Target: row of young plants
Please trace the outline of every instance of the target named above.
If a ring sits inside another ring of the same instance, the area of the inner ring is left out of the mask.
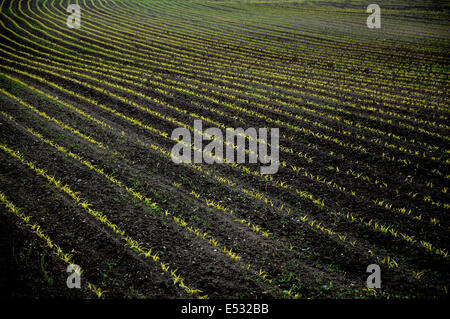
[[[80,195],[80,192],[73,191],[69,185],[64,183],[58,178],[50,174],[44,169],[40,167],[33,162],[29,161],[18,151],[0,142],[0,149],[5,153],[19,162],[37,175],[43,178],[53,187],[60,192],[64,193],[91,216],[100,223],[105,226],[133,252],[160,265],[162,270],[172,279],[174,285],[182,288],[187,293],[191,295],[198,295],[201,291],[197,289],[193,289],[184,284],[184,278],[173,270],[169,271],[168,265],[161,260],[159,252],[153,252],[152,248],[148,248],[141,242],[135,240],[123,230],[114,223],[110,221],[108,217],[102,212],[91,208],[92,204],[85,199],[85,197]]]
[[[415,128],[412,126],[411,126],[411,127]]]
[[[135,4],[126,6],[121,2],[115,2],[114,5],[121,10],[113,10],[108,6],[112,12],[119,14],[128,12],[128,20],[135,20],[136,16],[144,18],[143,11],[158,9],[173,19],[166,19],[165,21],[169,20],[174,28],[188,31],[185,25],[181,24],[179,20],[180,16],[176,14],[178,12],[170,10],[181,7],[194,16],[203,10],[192,10],[191,4],[187,6],[181,3],[165,2],[160,2],[148,4],[144,3],[132,3]],[[228,27],[231,28],[247,41],[254,43],[261,43],[264,49],[270,50],[272,48],[267,46],[267,42],[283,51],[284,48],[283,54],[290,56],[293,52],[289,52],[285,50],[291,43],[281,46],[270,38],[262,40],[260,38],[243,33],[233,25],[229,23]],[[357,50],[354,49],[348,53],[356,58],[367,59],[369,58],[364,56],[365,52],[376,52],[381,55],[384,55],[384,46],[378,48],[377,43],[370,43],[362,42]],[[200,26],[194,25],[195,33],[204,35],[209,34],[211,38],[218,35],[225,37],[226,42],[238,40],[231,35],[227,35],[221,30],[211,25],[207,25],[212,28],[203,27],[201,23]],[[312,33],[317,33],[317,30],[311,29],[305,30],[291,28],[288,32],[284,29],[279,32],[294,37],[304,35],[309,35]],[[340,45],[346,44],[350,48],[355,42],[340,35],[338,37],[327,34],[321,34],[322,37],[332,40],[337,40]],[[211,15],[201,15],[201,19],[210,19],[220,18],[214,10],[207,12]],[[334,43],[326,43],[321,42],[319,47],[315,47],[316,51],[322,47],[330,48],[334,48]],[[271,29],[263,30],[269,34],[275,30],[282,30],[276,25],[271,25]],[[307,44],[312,43],[317,45],[317,42],[312,42],[309,36],[301,40]],[[257,29],[262,21],[258,21],[258,26],[247,24],[246,27],[252,29]],[[89,8],[95,7],[95,3],[91,2]],[[152,23],[147,18],[145,23]],[[104,5],[102,11],[108,8]],[[194,36],[188,32],[183,33]],[[356,54],[352,51],[363,54]],[[140,10],[134,7],[140,7]],[[271,10],[266,12],[270,14]]]
[[[60,151],[67,152],[64,148],[55,144],[51,141],[42,137],[39,133],[35,131],[30,128],[25,129],[31,134],[44,142],[49,144]],[[259,268],[259,272],[256,273],[265,281],[270,282],[274,280],[267,278],[268,273]],[[288,291],[286,288],[287,296],[295,298],[299,297],[300,295],[297,291],[297,293],[294,292],[292,286]],[[180,224],[186,225],[183,220],[179,220]],[[91,166],[89,162],[83,161],[87,165]],[[248,264],[247,269],[249,270],[252,265]],[[11,120],[15,120],[11,116],[7,116]],[[216,246],[217,242],[213,241],[214,246]],[[163,213],[167,216],[168,212],[166,211]],[[290,250],[294,249],[292,245],[289,249]],[[236,221],[242,223],[241,219]],[[20,103],[25,106],[28,104]],[[87,140],[88,142],[92,143],[91,141]],[[98,144],[93,143],[94,146]],[[352,242],[353,246],[356,244]],[[68,154],[74,154],[69,152]],[[345,236],[343,236],[343,237],[345,241]],[[177,220],[178,218],[173,217]],[[231,250],[228,252],[231,253]],[[72,155],[76,157],[76,155]],[[224,180],[226,179],[222,179],[222,181]],[[9,96],[12,98],[14,97]],[[217,176],[214,177],[217,178]],[[63,128],[65,127],[60,127]]]
[[[305,154],[299,154],[298,152],[298,154],[301,158],[302,156],[306,158],[306,160],[307,158],[309,163],[310,161],[311,163],[312,159],[313,158],[305,156]],[[439,170],[435,169],[434,170],[437,174],[442,176],[443,174]],[[432,188],[433,183],[431,182],[427,182],[426,185],[427,187],[431,187]],[[445,192],[445,187],[443,190],[444,194]],[[430,197],[428,196],[424,196],[424,198],[426,197]],[[383,155],[384,157],[384,152]],[[10,48],[9,46],[8,48]],[[332,153],[331,155],[333,155]]]
[[[259,226],[252,224],[254,225],[251,225],[253,231],[262,233],[264,237],[268,238],[268,233],[260,230],[262,229],[259,229]],[[210,203],[208,206],[212,206],[214,205],[217,209],[222,210],[226,207],[217,207],[220,205],[210,202]],[[215,175],[214,178],[215,178],[222,182],[227,181],[229,184],[229,181],[223,178],[221,178]],[[247,223],[249,227],[250,225],[250,223],[248,223],[242,219],[237,219],[239,220],[234,220],[242,223]],[[260,272],[264,279],[266,277],[267,273],[261,272],[261,269]],[[169,154],[166,150],[165,153],[164,151],[165,155],[170,159],[170,152]],[[193,194],[196,198],[200,197],[198,193],[193,193]],[[152,148],[155,149],[154,144],[152,144]],[[82,114],[82,112],[77,112],[80,114]],[[163,149],[159,148],[160,151]],[[56,99],[53,100],[57,101]],[[341,236],[344,237],[345,239],[345,236]],[[231,214],[233,213],[231,212],[230,212]]]
[[[168,119],[175,124],[184,124],[172,118],[162,115],[157,112],[153,111],[149,111],[148,108],[141,107],[137,103],[128,101],[127,99],[122,98],[115,95],[111,95],[119,100],[128,104],[132,104],[140,109],[145,111],[153,115],[158,115],[162,119]],[[429,251],[445,257],[447,254],[446,250],[440,248],[436,248],[430,243],[426,241],[422,240],[420,242],[423,247]],[[397,237],[397,235],[394,227],[392,227],[385,225],[379,228],[379,223],[377,222],[373,224],[374,229],[382,232],[386,234],[390,234],[395,237]],[[304,191],[300,191],[286,182],[281,180],[277,181],[277,185],[283,189],[293,189],[298,193],[303,195]],[[240,166],[236,164],[231,164],[232,167],[236,167],[240,168],[243,172],[248,173],[255,176],[261,175],[259,172],[253,171],[246,167]],[[408,237],[402,237],[409,243],[416,243],[416,240],[408,240],[414,236],[406,235]],[[63,76],[63,77],[72,81],[76,81],[78,84],[86,86],[84,82],[77,81],[71,78],[67,78]],[[314,196],[310,194],[306,197],[313,201]],[[183,126],[193,131],[193,128],[187,125],[183,125]],[[89,87],[94,88],[93,86],[88,85]],[[265,175],[264,178],[268,178]],[[390,229],[390,232],[387,231]],[[100,90],[102,89],[96,88]]]
[[[187,45],[190,50],[205,52],[206,49],[209,52],[214,52],[214,55],[225,59],[230,58],[219,50],[224,47],[223,42],[214,42],[212,46],[205,47],[205,41],[200,41],[196,39],[197,34],[192,34],[184,33],[179,35],[174,32],[171,33],[171,37],[166,36],[161,32],[157,32],[163,30],[161,26],[150,20],[145,20],[145,23],[151,26],[151,29],[142,30],[139,25],[134,22],[130,16],[132,13],[135,17],[143,13],[138,11],[133,11],[129,16],[125,15],[130,11],[131,7],[121,7],[120,11],[113,11],[104,5],[102,1],[91,2],[89,5],[86,0],[79,4],[85,8],[89,8],[88,13],[88,17],[94,17],[96,21],[100,20],[103,25],[109,25],[108,23],[114,22],[111,26],[113,30],[128,31],[132,30],[133,34],[138,34],[144,37],[151,35],[153,37],[164,39],[164,43],[170,43],[174,38],[179,41],[189,39],[189,42],[183,41],[183,45]],[[245,49],[245,54],[241,54],[238,61],[234,61],[239,65],[243,62],[252,57],[248,55],[249,51]],[[298,74],[306,70],[298,68],[301,66],[295,65],[294,74]],[[371,80],[366,77],[358,77],[357,80],[361,80],[364,82]],[[58,10],[52,2],[52,6],[49,12]],[[170,49],[176,49],[179,42],[174,42],[174,47]],[[411,89],[411,87],[405,87],[399,82],[400,87],[407,89]],[[125,29],[117,26],[120,24],[128,27]],[[246,66],[255,62],[252,59]],[[386,86],[385,89],[389,90],[392,86]],[[223,36],[223,33],[218,33],[219,36]],[[308,43],[309,39],[303,39]],[[178,23],[177,27],[182,27]],[[231,41],[227,41],[228,46]],[[327,73],[327,77],[332,75]],[[418,90],[414,90],[415,95]],[[152,8],[158,7],[158,4]],[[43,13],[38,6],[39,11]],[[120,20],[118,17],[124,17]],[[203,50],[195,50],[200,48]],[[234,39],[226,39],[229,40],[236,40]],[[205,40],[201,38],[199,40]]]
[[[253,269],[258,266],[247,263],[243,264],[242,257],[235,252],[232,249],[220,244],[218,240],[207,233],[201,231],[196,227],[192,225],[168,210],[160,209],[161,215],[169,221],[173,221],[179,226],[200,238],[207,241],[214,248],[222,251],[234,261],[241,263],[243,268],[250,272],[260,277],[265,282],[272,283],[274,279],[269,277],[269,273],[261,268]],[[126,190],[133,197],[138,201],[142,201],[145,206],[150,206],[153,208],[159,208],[158,204],[148,197],[136,191],[133,187],[127,186],[122,182],[118,180],[114,177],[106,173],[95,165],[90,163],[89,161],[44,137],[38,132],[30,128],[24,127],[25,130],[36,138],[84,165],[105,178],[110,182],[115,185]],[[268,238],[269,234],[263,230],[260,226],[250,223],[242,219],[233,220],[241,224],[245,222],[250,229],[256,233],[260,233],[263,237]],[[213,207],[219,211],[224,211],[233,216],[233,211],[228,211],[225,207],[212,202],[211,200],[205,199],[208,207]],[[22,100],[6,92],[0,91],[4,94],[22,105],[34,111],[35,108]],[[99,143],[94,140],[85,138],[85,140],[91,143],[95,146]],[[195,192],[190,192],[194,198],[199,199],[201,195]],[[121,155],[116,151],[111,151],[111,155]],[[61,126],[61,128],[70,131],[66,125]],[[46,118],[45,113],[41,112],[36,114],[38,114]],[[168,270],[167,263],[161,266]],[[300,295],[296,293],[291,296],[296,298]]]
[[[267,274],[268,273],[266,273],[260,269],[259,274],[264,278],[266,278]],[[293,296],[295,296],[298,294],[293,294]],[[226,180],[222,178],[222,181]],[[213,176],[216,178],[217,178],[217,176]],[[218,180],[220,180],[219,177]],[[56,99],[55,101],[57,101]],[[96,145],[95,143],[94,145]],[[239,222],[241,222],[240,220]],[[290,289],[289,291],[291,291]],[[169,157],[170,159],[170,156]]]
[[[410,92],[412,92],[411,91],[415,93],[418,90],[410,90],[413,88],[409,87],[408,88]],[[298,69],[297,68],[294,72],[295,75],[300,73]],[[360,55],[356,57],[359,59],[357,60],[361,60],[361,58],[365,58],[364,57]],[[130,8],[124,8],[125,13]],[[405,99],[410,99],[410,97],[405,96]],[[92,3],[92,7],[95,7],[95,3]],[[370,50],[373,51],[373,46],[372,47],[371,45]],[[367,77],[365,77],[364,80],[367,81]],[[308,39],[305,39],[306,42],[308,42]],[[151,23],[151,21],[148,21],[148,23]],[[220,35],[223,32],[219,32]],[[374,83],[379,83],[380,81],[376,82]],[[383,92],[380,92],[380,94],[383,94]],[[143,14],[141,13],[135,13],[138,14]],[[152,27],[153,29],[153,24]],[[333,48],[335,49],[334,46]],[[316,50],[317,52],[317,47]],[[363,78],[362,76],[361,79]],[[118,14],[120,14],[119,12]],[[343,80],[345,80],[344,78]]]
[[[330,114],[319,109],[325,109],[328,111],[343,113],[351,117],[360,116],[367,121],[368,117],[353,111],[349,111],[339,107],[335,107],[329,104],[318,103],[310,100],[305,100],[309,96],[308,92],[302,92],[302,98],[291,95],[281,94],[276,91],[271,91],[269,96],[251,92],[254,91],[261,91],[267,93],[265,89],[256,88],[246,85],[226,80],[220,79],[221,82],[226,82],[246,89],[231,88],[217,83],[209,83],[196,79],[191,76],[177,75],[178,79],[183,77],[184,81],[195,83],[195,85],[187,85],[201,91],[210,92],[208,86],[213,85],[221,90],[214,93],[234,99],[234,94],[246,97],[245,103],[252,106],[253,102],[249,103],[248,98],[255,98],[259,100],[266,100],[263,108],[269,111],[281,114],[286,113],[287,116],[295,118],[301,115],[278,109],[275,105],[292,110],[297,110],[322,120],[325,119],[334,123],[338,121],[350,129],[355,129],[367,131],[368,133],[414,145],[415,147],[422,148],[428,151],[435,151],[440,150],[438,146],[409,137],[403,135],[399,135],[369,126],[361,122],[344,118],[340,115]],[[382,118],[371,116],[370,120],[392,125],[392,121],[388,121]],[[174,82],[175,80],[164,78],[152,73],[151,77],[159,81]],[[214,74],[209,74],[210,79],[219,80],[214,78]],[[322,97],[318,96],[309,95],[315,99]],[[283,100],[271,96],[281,96]],[[232,93],[225,95],[220,92]],[[351,135],[351,132],[345,131],[349,133],[343,135]],[[380,145],[380,140],[375,142]],[[182,84],[177,80],[178,85]],[[282,89],[282,87],[277,87],[277,89]],[[416,130],[415,126],[412,130]]]
[[[290,167],[293,171],[298,173],[298,172],[303,169],[305,177],[308,177],[313,180],[317,180],[318,176],[314,176],[303,168],[291,165],[288,166],[284,161],[280,164],[285,167]],[[319,181],[345,192],[345,187],[341,187],[331,180],[330,181],[320,176]],[[431,200],[430,196],[424,196],[425,201],[433,204],[442,206],[446,207],[447,203],[443,205],[437,202]],[[201,118],[208,121],[221,126],[221,127],[225,127],[223,124],[213,121],[204,116]],[[288,153],[293,153],[292,149],[288,149],[280,148],[284,151]],[[128,90],[131,93],[140,94],[123,87],[118,87],[124,90]],[[164,102],[158,100],[152,99],[152,101],[155,101],[160,104],[164,104]],[[404,211],[408,211],[406,208],[402,207],[398,210]],[[122,80],[131,85],[131,81]],[[374,199],[378,204],[382,200]],[[390,209],[391,205],[387,204],[386,208]],[[120,80],[120,78],[114,77],[112,78],[116,80]],[[72,72],[78,76],[79,72]],[[357,195],[353,192],[350,193],[354,196]],[[61,68],[54,67],[59,70],[63,70]],[[87,78],[92,79],[92,76]],[[165,94],[167,92],[161,91]],[[41,62],[40,65],[44,65]],[[95,70],[90,72],[96,72]],[[359,196],[362,197],[364,196]]]
[[[32,216],[24,213],[12,202],[8,198],[1,190],[0,193],[0,201],[7,209],[7,210],[18,218],[18,222],[25,226],[27,230],[36,235],[53,254],[67,266],[74,264],[78,264],[73,260],[73,256],[69,254],[64,252],[61,247],[52,240],[41,227],[40,225],[32,221]],[[105,297],[103,295],[109,291],[107,290],[103,290],[87,280],[87,289],[93,293],[99,298]],[[73,269],[79,275],[83,274],[84,270],[80,267]]]
[[[284,186],[284,185],[285,184],[281,185]],[[281,183],[280,182],[280,184],[281,184]]]
[[[306,168],[289,165],[288,167],[292,168],[293,172],[298,173],[302,172],[304,177],[309,178],[309,179],[320,183],[325,184],[330,187],[337,189],[342,192],[346,192],[353,196],[356,196],[360,198],[366,198],[362,195],[358,195],[353,191],[349,191],[344,188],[346,187],[339,186],[337,183],[322,176],[313,174],[304,169]],[[376,205],[388,210],[399,213],[409,216],[411,215],[411,210],[404,207],[393,207],[390,203],[383,199],[383,200],[376,198],[372,200]],[[429,222],[434,225],[439,225],[439,220],[435,217],[430,217]],[[219,125],[221,124],[221,127],[225,127],[222,123],[214,122],[204,116],[201,117],[201,118]],[[422,216],[412,214],[412,217],[418,220],[422,220]],[[130,90],[126,88],[119,87],[132,93],[140,94]],[[429,196],[423,198],[435,203]],[[284,168],[288,165],[284,162],[280,163]],[[156,100],[158,103],[163,104],[164,102]],[[92,80],[94,78],[88,77]],[[152,101],[156,101],[153,98]],[[76,74],[80,73],[74,72]]]
[[[324,227],[318,223],[317,223],[316,227],[319,227],[316,229],[322,229],[323,232],[328,232],[331,230],[328,230]],[[338,238],[345,241],[345,236],[341,236]],[[307,216],[304,216],[302,220],[303,221],[308,220],[305,217]],[[315,224],[313,223],[315,222],[311,221],[311,227]],[[390,264],[395,265],[395,260]],[[388,257],[387,260],[392,260],[391,257]],[[356,242],[352,242],[352,245],[356,244],[354,243]],[[267,204],[267,199],[266,202]],[[386,259],[381,259],[384,260]]]
[[[344,238],[345,241],[345,236],[340,237],[343,238]],[[386,259],[391,260],[393,259],[390,259],[390,257]],[[305,219],[306,218],[303,218],[303,222]],[[318,226],[323,227],[321,225]],[[394,263],[391,264],[396,265]],[[321,229],[320,227],[319,229]],[[105,125],[105,127],[106,127],[106,126]],[[167,151],[166,150],[166,152],[167,152]],[[267,204],[267,201],[266,202]],[[354,244],[354,243],[353,242],[353,244]],[[384,259],[383,258],[383,260],[384,260]]]

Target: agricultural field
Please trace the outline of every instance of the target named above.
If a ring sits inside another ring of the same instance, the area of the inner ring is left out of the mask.
[[[380,1],[381,29],[371,29],[366,26],[368,2],[359,0],[248,1],[244,0],[0,0],[0,289],[2,298],[157,298],[161,299],[234,298],[300,299],[447,298],[449,286],[450,183],[449,106],[449,4],[442,1]],[[261,163],[174,163],[170,152],[176,143],[171,134],[178,127],[194,132],[194,120],[201,120],[204,128],[279,128],[279,170],[274,174],[261,174]],[[81,10],[80,28],[68,28],[68,4],[78,4]],[[68,265],[78,265],[82,287],[68,289]],[[381,269],[381,288],[367,286],[369,264]]]

